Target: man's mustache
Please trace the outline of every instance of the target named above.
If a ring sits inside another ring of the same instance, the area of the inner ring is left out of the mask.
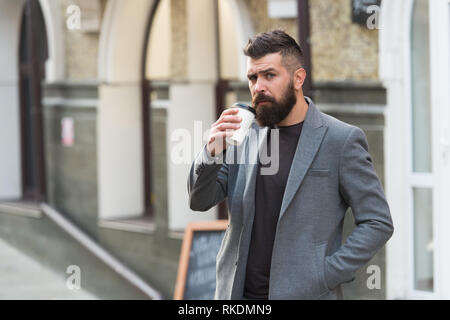
[[[258,94],[253,100],[253,105],[255,106],[261,102],[265,101],[266,102],[276,102],[274,98],[272,97],[267,96],[263,94]]]

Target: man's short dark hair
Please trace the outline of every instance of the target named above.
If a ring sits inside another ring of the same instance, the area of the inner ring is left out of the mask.
[[[253,59],[259,59],[269,54],[276,53],[280,53],[282,57],[282,62],[284,66],[288,71],[293,72],[300,68],[304,67],[304,57],[303,52],[299,44],[283,30],[277,29],[271,31],[258,34],[249,40],[244,49],[244,54]]]

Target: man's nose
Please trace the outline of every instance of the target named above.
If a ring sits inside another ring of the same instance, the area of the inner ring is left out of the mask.
[[[263,81],[262,81],[258,79],[258,80],[255,85],[255,93],[264,93],[266,91],[266,87]]]

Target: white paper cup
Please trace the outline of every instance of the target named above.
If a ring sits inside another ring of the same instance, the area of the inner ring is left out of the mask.
[[[247,105],[239,103],[235,103],[232,107],[237,108],[239,111],[237,115],[243,119],[240,123],[240,128],[234,131],[233,135],[231,137],[227,137],[226,140],[230,145],[240,145],[243,141],[247,135],[250,127],[254,119],[255,119],[256,113],[255,109]]]

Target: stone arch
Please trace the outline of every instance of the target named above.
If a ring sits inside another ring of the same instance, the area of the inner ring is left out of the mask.
[[[144,207],[143,155],[141,107],[142,56],[145,43],[145,30],[150,12],[157,2],[153,0],[142,0],[137,4],[122,0],[109,0],[105,11],[100,38],[99,59],[99,97],[97,130],[98,144],[98,199],[100,219],[118,218],[142,214]],[[214,3],[209,0],[186,0],[187,30],[188,46],[186,54],[187,78],[180,82],[170,81],[170,95],[167,110],[167,141],[171,139],[170,133],[184,128],[194,136],[194,121],[201,121],[205,131],[215,119],[215,85],[217,80],[216,37],[214,30]],[[170,159],[171,151],[168,145],[168,192],[169,228],[174,229],[181,229],[192,219],[214,219],[214,213],[190,215],[185,184],[190,164],[175,164]],[[246,5],[242,0],[226,0],[230,3],[239,32],[236,40],[240,43],[235,47],[240,50],[241,42],[249,36],[250,31],[248,14],[243,20],[241,9]],[[245,79],[245,61],[241,58],[239,62],[239,79]],[[241,51],[234,51],[237,56]]]
[[[61,13],[59,0],[39,0],[45,23],[47,32],[49,58],[46,63],[46,82],[51,83],[63,80],[65,76],[65,59],[64,42],[63,25],[63,18]]]
[[[142,56],[142,52],[145,41],[145,30],[150,12],[157,1],[153,0],[144,0],[137,3],[130,4],[129,1],[119,0],[109,0],[106,7],[100,35],[99,58],[99,68],[98,73],[100,82],[109,84],[114,83],[132,83],[141,81]]]
[[[98,203],[99,215],[100,219],[119,218],[142,215],[144,208],[143,150],[141,92],[142,68],[142,56],[145,44],[146,28],[150,11],[157,4],[157,0],[144,0],[137,3],[121,0],[109,0],[106,7],[100,35],[98,76],[99,82],[99,100],[97,118],[97,135]]]

